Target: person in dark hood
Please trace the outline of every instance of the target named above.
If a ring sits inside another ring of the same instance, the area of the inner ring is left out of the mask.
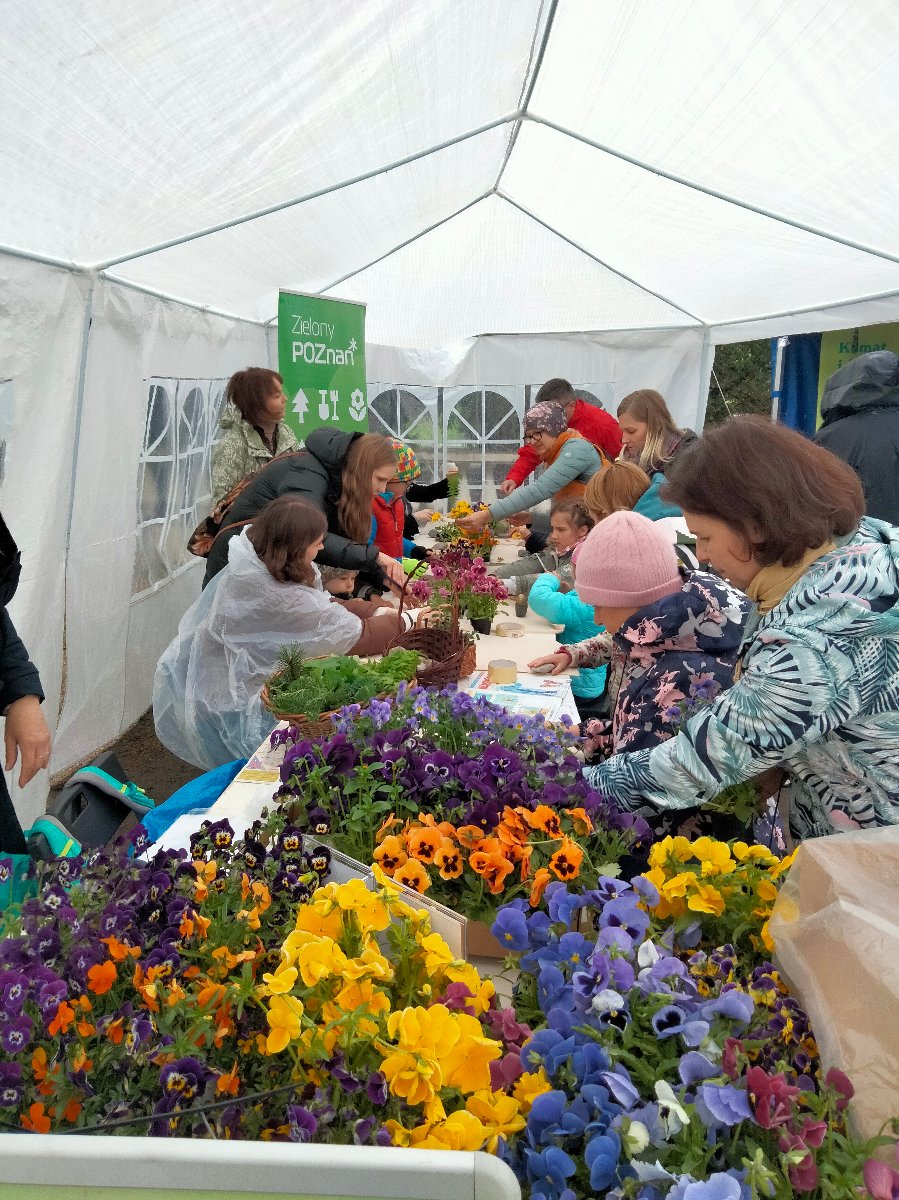
[[[306,499],[326,515],[327,531],[317,563],[362,572],[371,581],[382,584],[385,576],[401,586],[405,578],[400,564],[371,544],[372,498],[385,490],[395,473],[396,459],[391,439],[379,435],[352,433],[320,427],[307,435],[305,451],[278,458],[262,469],[233,503],[223,527],[208,554],[204,586],[227,564],[229,541],[275,498],[292,492]]]
[[[0,515],[0,710],[5,718],[5,743],[4,768],[11,771],[20,758],[19,786],[23,787],[38,771],[48,768],[51,748],[51,736],[39,706],[44,698],[39,676],[6,610],[16,591],[21,567],[19,551],[4,521]],[[0,773],[0,854],[27,854],[25,839],[4,779]]]
[[[868,516],[894,524],[899,524],[899,354],[884,350],[861,355],[843,366],[827,380],[821,403],[822,427],[813,440],[835,454],[855,470],[862,483]]]

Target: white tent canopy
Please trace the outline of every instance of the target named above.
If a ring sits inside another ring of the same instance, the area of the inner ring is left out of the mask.
[[[715,343],[899,320],[899,106],[895,100],[899,12],[891,0],[369,0],[262,0],[251,8],[219,0],[162,0],[146,8],[103,0],[51,0],[38,6],[0,0],[4,37],[0,92],[0,435],[7,443],[0,503],[26,553],[25,581],[13,612],[43,673],[51,716],[60,713],[54,767],[62,768],[113,736],[147,705],[151,667],[196,586],[195,570],[174,569],[137,588],[138,510],[155,457],[145,438],[154,380],[198,381],[190,404],[213,405],[213,382],[252,362],[274,361],[272,332],[279,287],[366,301],[370,378],[411,385],[525,385],[554,374],[607,384],[617,396],[641,384],[660,387],[683,423],[700,423]],[[181,467],[209,435],[177,408],[169,432],[172,494],[195,477]],[[183,518],[197,497],[184,492],[175,505]]]

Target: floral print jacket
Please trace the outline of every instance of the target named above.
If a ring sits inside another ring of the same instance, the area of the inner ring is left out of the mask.
[[[814,562],[799,581],[769,613],[750,615],[743,644],[739,679],[707,708],[693,715],[679,734],[656,748],[617,756],[587,771],[589,783],[633,811],[648,803],[655,812],[693,808],[730,785],[746,780],[772,767],[784,768],[790,783],[790,827],[795,837],[821,836],[849,828],[870,828],[899,822],[899,529],[866,517],[843,544]]]
[[[637,611],[612,638],[610,685],[614,705],[610,739],[606,744],[608,753],[628,753],[657,745],[673,736],[690,711],[709,702],[730,684],[750,602],[744,596],[721,579],[696,571],[686,576],[682,589]]]

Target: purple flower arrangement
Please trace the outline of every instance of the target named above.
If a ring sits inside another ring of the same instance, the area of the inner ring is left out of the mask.
[[[518,1053],[524,1071],[515,1085],[534,1096],[525,1128],[500,1149],[520,1180],[525,1195],[550,1200],[577,1200],[598,1194],[616,1200],[742,1200],[892,1195],[893,1170],[871,1157],[877,1148],[896,1142],[889,1134],[862,1144],[848,1134],[843,1113],[853,1093],[849,1080],[839,1071],[822,1072],[806,1014],[771,965],[741,958],[732,946],[686,949],[677,942],[674,929],[650,915],[661,899],[652,881],[640,876],[629,883],[606,877],[593,890],[574,893],[560,882],[546,888],[547,912],[525,913],[519,904],[501,908],[492,932],[509,947],[520,970],[515,996],[516,1018],[536,1030]],[[868,1181],[883,1191],[864,1190]]]

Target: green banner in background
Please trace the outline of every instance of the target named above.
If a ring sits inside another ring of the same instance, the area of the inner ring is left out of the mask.
[[[351,302],[280,291],[278,312],[278,349],[279,367],[288,401],[285,419],[302,442],[313,428],[324,426],[356,432],[367,432],[368,424],[365,360],[365,306]]]
[[[820,425],[820,406],[825,384],[832,374],[847,363],[862,354],[882,350],[889,350],[899,354],[899,323],[884,324],[844,330],[823,332],[821,336],[818,389],[818,425]]]

